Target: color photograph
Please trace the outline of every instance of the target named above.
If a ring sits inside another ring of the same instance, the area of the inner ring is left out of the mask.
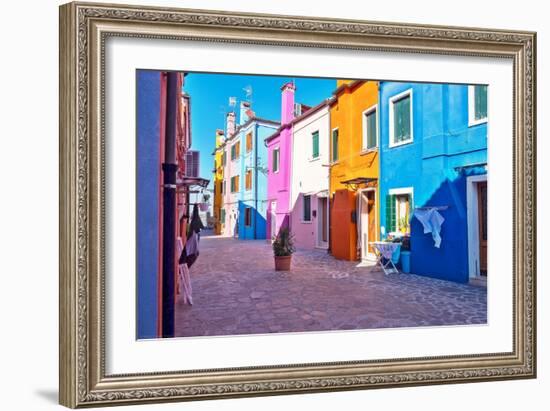
[[[136,70],[136,223],[137,339],[220,336],[446,326],[477,326],[487,324],[488,240],[487,227],[488,159],[488,85],[429,83],[368,79],[351,79],[141,70]]]

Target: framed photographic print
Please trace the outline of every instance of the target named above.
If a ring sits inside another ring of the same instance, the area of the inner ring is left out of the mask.
[[[535,203],[536,117],[536,34],[531,32],[463,28],[70,2],[60,10],[60,403],[70,408],[174,400],[189,400],[536,377],[536,214]]]

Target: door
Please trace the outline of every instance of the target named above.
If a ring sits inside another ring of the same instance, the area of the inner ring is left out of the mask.
[[[328,199],[325,197],[318,197],[318,216],[317,245],[321,247],[328,247]]]
[[[487,277],[487,182],[481,182],[477,184],[478,210],[478,230],[479,236],[480,274]]]
[[[368,244],[376,239],[375,204],[375,194],[374,190],[370,190],[362,192],[361,216],[361,256],[363,260],[374,258],[374,249]]]
[[[271,203],[270,216],[271,223],[270,227],[270,231],[271,239],[272,239],[277,235],[276,228],[276,201],[272,201]]]

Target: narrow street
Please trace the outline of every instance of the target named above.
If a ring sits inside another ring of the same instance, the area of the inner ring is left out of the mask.
[[[396,274],[387,276],[377,267],[356,267],[357,263],[337,260],[322,250],[299,250],[292,256],[292,270],[288,272],[275,272],[271,246],[266,240],[237,240],[232,238],[203,235],[200,246],[200,256],[190,271],[194,302],[193,306],[185,305],[180,297],[177,302],[175,336],[198,336],[260,334],[268,333],[406,327],[445,325],[484,324],[487,320],[486,288],[478,287],[409,274]]]

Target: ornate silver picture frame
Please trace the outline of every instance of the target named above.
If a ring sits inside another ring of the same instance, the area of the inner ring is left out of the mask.
[[[316,18],[84,3],[70,3],[60,7],[60,294],[60,403],[70,408],[138,403],[300,393],[528,378],[536,378],[536,34],[531,32],[325,19]],[[510,186],[513,204],[513,259],[512,350],[508,352],[490,352],[483,354],[439,356],[275,365],[266,357],[264,366],[243,366],[238,367],[111,375],[106,372],[106,324],[105,305],[106,283],[105,211],[110,205],[106,202],[105,141],[106,58],[105,45],[108,39],[118,37],[181,41],[197,40],[218,43],[252,44],[259,46],[293,46],[434,55],[469,56],[507,59],[513,63],[513,132],[513,180]]]

